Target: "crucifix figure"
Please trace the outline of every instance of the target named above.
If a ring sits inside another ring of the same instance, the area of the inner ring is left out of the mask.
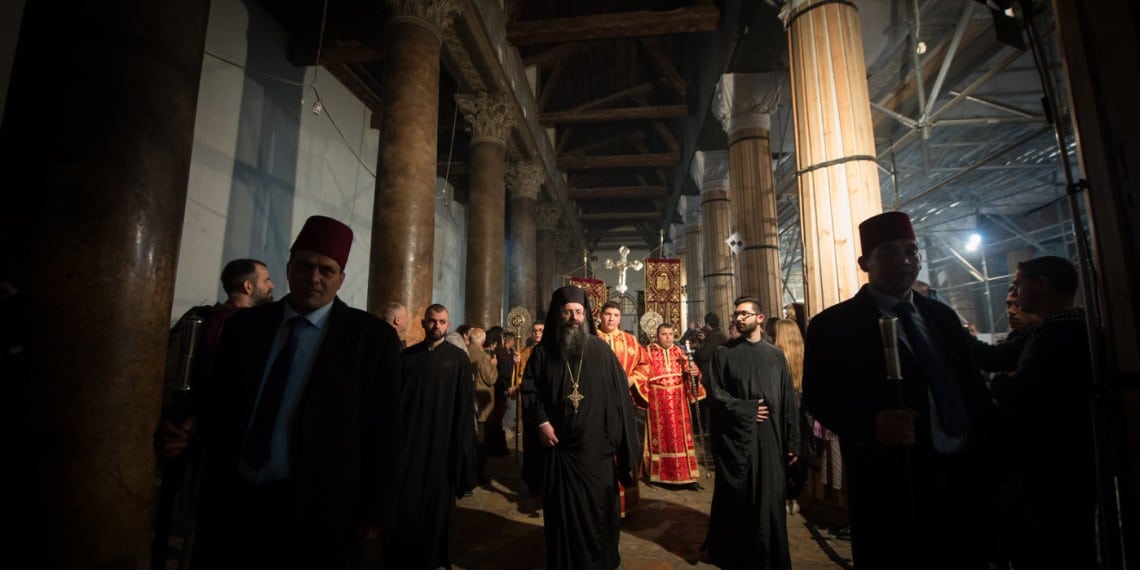
[[[619,272],[618,283],[615,289],[619,294],[623,295],[628,289],[626,282],[626,273],[627,269],[632,269],[636,271],[643,269],[643,264],[639,259],[631,262],[627,259],[630,252],[628,247],[623,245],[618,248],[619,257],[619,261],[615,263],[612,259],[607,259],[604,266],[608,269],[618,268]]]

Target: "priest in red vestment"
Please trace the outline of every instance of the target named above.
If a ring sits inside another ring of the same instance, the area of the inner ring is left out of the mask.
[[[596,334],[610,346],[626,374],[629,386],[631,398],[634,404],[638,436],[644,448],[645,426],[645,411],[648,404],[645,388],[649,375],[648,353],[633,335],[620,329],[621,313],[620,304],[616,301],[609,301],[602,305],[601,318]],[[639,491],[636,478],[642,472],[639,465],[634,471],[635,479],[631,485],[618,485],[621,498],[621,516],[624,517],[639,501]]]
[[[656,341],[647,348],[650,372],[644,390],[647,394],[646,444],[642,462],[648,472],[649,481],[653,483],[684,484],[696,484],[699,479],[699,465],[695,449],[690,412],[690,404],[706,397],[704,388],[697,380],[700,372],[681,348],[674,343],[674,330],[671,324],[665,323],[657,326]]]

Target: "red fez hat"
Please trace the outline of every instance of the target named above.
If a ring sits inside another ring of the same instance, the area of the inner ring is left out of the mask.
[[[902,212],[893,211],[880,214],[867,219],[859,225],[862,252],[864,256],[868,255],[877,247],[885,242],[903,239],[916,240],[916,238],[909,216]]]
[[[308,218],[289,251],[305,250],[312,251],[334,259],[340,266],[342,270],[345,268],[353,238],[353,232],[346,224],[329,217],[316,215]]]

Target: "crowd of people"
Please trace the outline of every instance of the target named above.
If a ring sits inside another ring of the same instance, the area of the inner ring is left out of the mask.
[[[393,300],[378,317],[339,301],[353,236],[347,225],[322,215],[309,218],[293,243],[286,268],[289,293],[275,302],[266,264],[247,258],[228,263],[221,277],[228,301],[189,311],[171,333],[172,356],[188,334],[201,335],[192,360],[194,400],[182,413],[168,405],[156,433],[156,447],[163,470],[162,490],[187,492],[181,525],[157,524],[156,545],[164,552],[169,532],[178,532],[200,568],[275,567],[349,568],[361,566],[361,541],[378,544],[384,568],[448,568],[451,517],[456,501],[487,480],[487,457],[509,454],[510,438],[521,442],[525,508],[543,518],[548,568],[618,568],[621,520],[637,510],[639,483],[679,492],[702,488],[702,453],[711,457],[715,479],[704,551],[709,561],[724,568],[791,568],[786,516],[800,512],[799,498],[811,484],[841,496],[851,524],[836,535],[851,540],[854,563],[859,568],[895,568],[1090,567],[1095,561],[1090,390],[1084,314],[1072,304],[1079,281],[1071,262],[1047,256],[1020,263],[1007,301],[1011,335],[996,347],[973,339],[952,308],[915,290],[920,263],[915,233],[906,214],[887,211],[860,224],[861,266],[869,281],[857,295],[808,319],[802,303],[769,309],[747,296],[735,300],[727,332],[714,312],[682,331],[664,322],[647,345],[621,327],[621,306],[607,301],[595,315],[585,291],[572,285],[557,289],[525,342],[493,323],[452,324],[448,308],[434,303],[422,314],[423,341],[404,346],[411,316],[406,305]],[[897,324],[897,339],[880,335],[883,320]]]

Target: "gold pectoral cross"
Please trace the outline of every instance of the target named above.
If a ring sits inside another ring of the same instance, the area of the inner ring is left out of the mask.
[[[580,402],[584,399],[584,395],[581,394],[578,390],[578,386],[575,384],[571,393],[566,399],[570,400],[576,414],[579,409]]]

